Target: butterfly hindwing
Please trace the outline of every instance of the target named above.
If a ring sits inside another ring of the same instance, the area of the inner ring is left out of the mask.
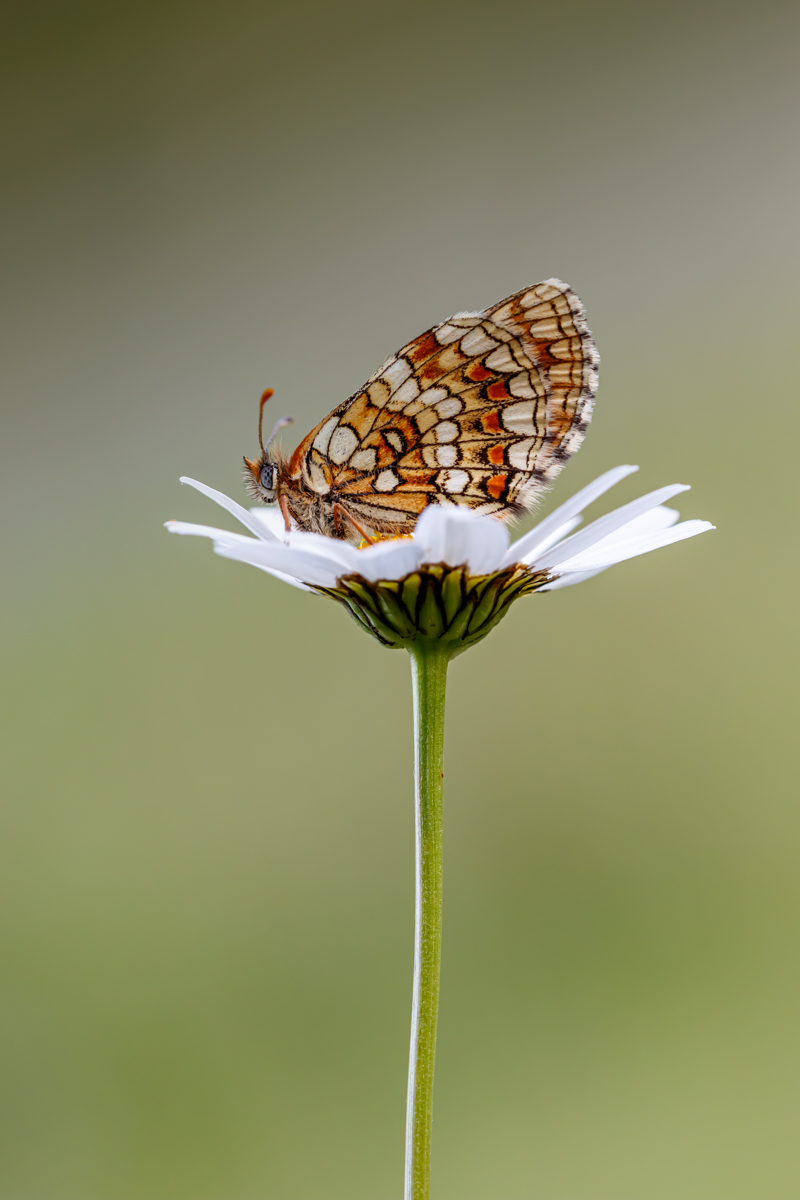
[[[430,503],[463,504],[478,512],[509,516],[528,507],[541,486],[555,475],[580,442],[587,426],[596,387],[598,357],[576,295],[561,281],[549,280],[512,296],[484,312],[459,314],[408,343],[306,437],[291,458],[290,473],[317,494],[340,502],[366,522],[412,526],[420,512]]]

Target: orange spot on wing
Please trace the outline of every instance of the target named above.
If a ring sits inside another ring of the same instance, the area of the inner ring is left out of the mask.
[[[451,368],[447,361],[448,357],[447,350],[440,349],[435,355],[422,365],[418,367],[416,373],[418,381],[422,383],[430,383],[438,379]]]
[[[498,434],[502,432],[499,419],[499,413],[495,410],[485,413],[481,415],[481,423],[485,432]]]
[[[481,360],[477,360],[469,365],[464,372],[465,376],[473,382],[483,382],[488,379],[493,378],[494,373],[486,368]]]
[[[288,474],[293,478],[299,477],[301,472],[303,459],[306,453],[309,449],[314,436],[318,430],[315,429],[312,434],[307,436],[295,449],[290,458],[288,469]]]
[[[503,379],[489,385],[486,390],[486,394],[488,398],[494,401],[510,399],[510,396],[507,390],[506,385]]]
[[[439,344],[432,332],[425,336],[423,336],[411,349],[406,352],[406,357],[415,365],[427,359],[437,352],[440,348]]]
[[[500,499],[505,489],[507,477],[505,474],[499,474],[490,478],[486,484],[486,488],[490,495],[496,500]]]
[[[409,471],[404,469],[400,473],[403,481],[397,490],[436,490],[431,481],[435,472],[430,470],[422,471]]]
[[[367,436],[381,410],[371,403],[369,397],[366,393],[361,393],[342,416],[342,422],[351,426],[361,441]]]
[[[404,455],[398,464],[403,474],[406,474],[412,471],[425,469],[425,464],[420,449],[414,449]]]
[[[502,465],[504,461],[504,447],[501,445],[495,445],[490,448],[487,453],[487,457],[490,462],[495,465]]]
[[[379,468],[384,468],[392,465],[397,461],[398,453],[390,444],[386,443],[381,439],[377,447],[377,464]]]
[[[338,475],[334,481],[337,491],[344,495],[368,493],[372,491],[372,481],[370,476],[353,479],[353,472],[346,473],[350,478],[343,479]]]

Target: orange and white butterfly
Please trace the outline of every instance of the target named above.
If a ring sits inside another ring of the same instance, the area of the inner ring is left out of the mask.
[[[260,458],[246,459],[245,483],[254,500],[280,505],[287,527],[358,540],[370,534],[410,534],[420,513],[429,504],[459,505],[506,520],[522,514],[580,444],[589,422],[596,390],[599,359],[578,298],[561,280],[550,279],[515,294],[480,313],[460,313],[417,337],[396,353],[360,388],[311,431],[288,459],[271,446],[276,432],[291,419],[280,419],[265,447],[259,421]],[[260,413],[272,393],[270,388],[262,397]]]

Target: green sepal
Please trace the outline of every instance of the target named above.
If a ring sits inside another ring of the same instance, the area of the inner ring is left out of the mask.
[[[450,627],[464,604],[465,594],[463,587],[464,575],[463,570],[455,569],[448,572],[444,577],[441,587],[442,605],[443,605],[445,622]]]
[[[424,596],[420,610],[418,625],[418,630],[424,637],[436,639],[441,638],[445,631],[446,625],[443,612],[439,604],[439,598],[437,594],[439,590],[440,580],[429,571],[424,578],[423,582],[425,586]]]
[[[415,614],[417,609],[418,599],[421,586],[421,575],[417,571],[404,578],[401,582],[401,595],[403,604],[408,614]]]
[[[551,577],[520,564],[483,576],[468,575],[464,568],[451,568],[444,564],[428,564],[400,580],[371,582],[356,574],[339,578],[336,587],[314,589],[344,604],[359,625],[388,647],[409,649],[416,643],[437,642],[452,657],[483,639],[505,615],[512,602],[520,596],[537,590]]]

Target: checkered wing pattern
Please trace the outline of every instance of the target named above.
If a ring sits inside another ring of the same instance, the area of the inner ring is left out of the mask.
[[[293,453],[288,473],[318,495],[340,503],[368,523],[412,526],[426,505],[433,503],[462,505],[506,518],[527,509],[542,486],[555,476],[581,442],[590,419],[597,382],[598,356],[577,296],[561,281],[552,279],[519,292],[483,312],[459,314],[420,335],[390,358],[372,378],[315,428]]]

